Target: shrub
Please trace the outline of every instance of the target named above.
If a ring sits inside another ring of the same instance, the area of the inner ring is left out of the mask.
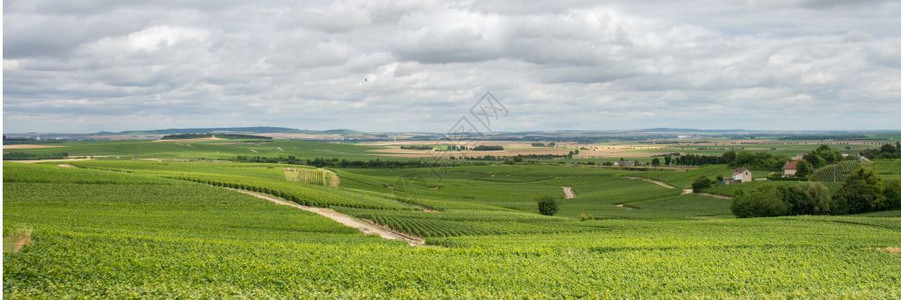
[[[734,197],[730,208],[735,216],[740,218],[755,217],[768,217],[785,215],[788,211],[785,203],[782,199],[782,193],[774,186],[767,185],[758,188],[747,193],[740,193]]]
[[[797,163],[797,171],[795,175],[797,177],[806,177],[812,173],[814,168],[813,167],[810,163],[805,160],[802,160]]]
[[[581,213],[580,216],[580,221],[585,221],[594,220],[595,218],[591,216],[584,213]]]
[[[832,201],[832,211],[836,214],[850,214],[868,212],[885,208],[884,185],[873,170],[860,168],[856,170],[850,175],[847,178],[840,189],[834,195]]]
[[[884,192],[885,200],[885,208],[890,209],[901,209],[901,181],[894,181],[886,184]]]
[[[538,208],[539,212],[543,215],[551,216],[557,213],[558,209],[558,204],[556,200],[550,196],[543,196],[536,199],[538,204]]]
[[[795,185],[780,187],[781,197],[782,201],[786,203],[787,214],[794,215],[814,215],[827,214],[831,211],[830,208],[831,200],[828,188],[821,183],[815,182],[805,182]]]
[[[692,188],[694,192],[701,192],[703,189],[711,187],[714,183],[714,181],[705,176],[700,176],[702,177],[697,178],[692,185]]]

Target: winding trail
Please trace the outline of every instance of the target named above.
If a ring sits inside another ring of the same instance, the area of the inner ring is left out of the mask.
[[[730,200],[733,198],[726,196],[713,194],[707,193],[694,193],[696,194],[711,197],[721,199]]]
[[[711,197],[719,199],[731,200],[731,197],[713,194],[707,193],[694,193],[692,188],[682,189],[681,195],[694,194]],[[636,180],[640,180],[652,183],[670,189],[677,189],[673,186],[664,182],[651,179],[642,178],[636,177],[622,177],[627,179]]]
[[[566,199],[572,199],[576,197],[576,195],[573,190],[572,187],[568,186],[562,186],[563,191]]]
[[[677,188],[664,182],[651,179],[635,177],[630,177],[626,176],[625,178],[633,180],[640,180],[656,184],[657,185],[670,189],[675,189]]]
[[[325,208],[306,206],[269,195],[255,192],[229,188],[226,189],[256,197],[280,205],[284,205],[311,212],[338,222],[346,226],[357,229],[368,235],[377,235],[382,238],[393,240],[403,241],[412,246],[420,246],[424,245],[424,240],[420,238],[407,235],[376,224],[357,219],[351,216],[341,213],[329,208]]]

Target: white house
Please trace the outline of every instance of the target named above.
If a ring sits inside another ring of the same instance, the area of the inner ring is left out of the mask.
[[[783,169],[783,176],[781,177],[794,177],[796,174],[798,170],[798,161],[789,161],[784,164]]]
[[[748,169],[744,168],[739,168],[734,171],[732,175],[732,179],[736,182],[741,182],[741,183],[754,181],[753,180],[752,174]]]

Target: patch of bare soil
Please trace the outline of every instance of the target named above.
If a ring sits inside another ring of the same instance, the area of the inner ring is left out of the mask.
[[[8,236],[3,237],[3,253],[16,253],[20,251],[27,245],[31,243],[32,239],[30,234],[22,234],[24,235]]]
[[[657,185],[670,189],[675,189],[675,187],[666,183],[659,181],[650,179],[634,177],[622,177],[632,180],[640,180],[656,184]]]
[[[25,144],[14,144],[12,145],[3,145],[3,149],[36,149],[51,148],[55,148],[64,147],[66,146],[51,145],[47,145]]]
[[[572,199],[576,197],[576,195],[573,190],[572,187],[568,186],[563,186],[562,188],[566,199]]]
[[[20,236],[16,238],[15,245],[12,253],[16,253],[20,251],[25,246],[31,243],[31,235],[23,235],[25,236]]]
[[[624,204],[617,204],[616,207],[623,208],[628,210],[632,210],[633,208],[633,207],[628,206]]]
[[[693,193],[693,189],[691,188],[687,188],[689,189],[683,189],[682,191],[682,195],[692,194]]]
[[[886,253],[897,254],[901,253],[901,247],[885,247],[883,248],[876,248],[877,251]]]
[[[397,240],[406,242],[412,246],[423,246],[425,241],[421,238],[410,236],[370,222],[357,219],[348,215],[343,214],[332,209],[300,205],[300,204],[265,194],[235,189],[229,189],[237,192],[249,195],[272,202],[279,205],[284,205],[315,213],[338,222],[346,226],[357,229],[368,235],[377,235],[386,239]]]
[[[56,166],[64,168],[73,168],[76,167],[70,164],[59,164]]]

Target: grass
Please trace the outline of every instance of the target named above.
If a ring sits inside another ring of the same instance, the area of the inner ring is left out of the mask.
[[[643,174],[678,185],[695,175],[731,171],[719,165],[686,172],[643,172],[555,165],[518,165],[468,166],[445,170],[439,178],[427,169],[340,169],[341,187],[331,188],[287,181],[282,165],[207,162],[92,161],[72,163],[80,168],[8,163],[4,165],[4,237],[28,227],[33,241],[16,253],[4,253],[4,297],[14,298],[579,298],[898,298],[901,294],[901,256],[875,249],[901,246],[901,217],[892,211],[862,216],[809,216],[734,220],[728,213],[728,201],[699,195],[687,195],[643,181],[621,178]],[[414,247],[361,234],[320,216],[209,185],[171,177],[255,187],[303,199],[426,238],[433,247]],[[555,217],[537,215],[533,198],[545,194],[561,197],[561,212]],[[563,201],[561,185],[573,186],[578,197]],[[596,220],[578,221],[581,214],[591,215]],[[439,211],[423,211],[423,204]]]

